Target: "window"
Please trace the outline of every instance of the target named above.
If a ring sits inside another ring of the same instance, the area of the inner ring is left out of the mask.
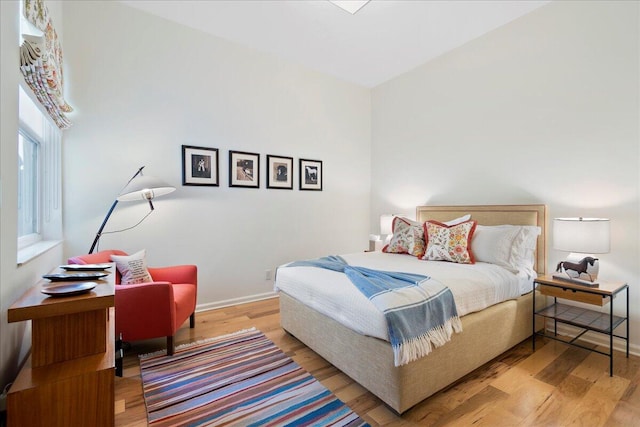
[[[17,214],[18,246],[18,263],[36,255],[33,248],[39,242],[57,240],[62,237],[60,200],[61,179],[60,168],[60,152],[61,132],[49,119],[24,89],[20,85],[19,90],[18,176],[18,210]],[[30,255],[20,254],[27,248],[33,249],[25,251]]]
[[[39,201],[39,195],[38,176],[39,168],[38,164],[39,142],[29,136],[24,129],[20,129],[19,133],[18,150],[18,241],[18,247],[21,248],[40,240]]]

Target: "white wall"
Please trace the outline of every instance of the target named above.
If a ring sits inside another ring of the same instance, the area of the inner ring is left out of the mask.
[[[62,247],[58,246],[18,267],[17,262],[17,178],[18,96],[18,84],[23,80],[18,67],[19,39],[19,1],[0,1],[0,32],[0,91],[1,95],[0,135],[0,263],[0,391],[14,378],[30,347],[30,322],[7,323],[7,309],[30,287],[43,275],[59,264],[62,259]],[[59,37],[63,38],[62,8],[60,2],[50,0],[47,4]]]
[[[151,266],[191,263],[199,265],[199,307],[210,307],[272,293],[274,282],[265,280],[265,272],[284,262],[334,253],[360,251],[367,247],[370,192],[370,91],[154,16],[116,2],[64,2],[66,76],[71,80],[69,99],[76,110],[72,117],[75,124],[67,133],[64,149],[65,257],[87,252],[100,222],[117,194],[139,166],[146,165],[145,173],[158,177],[177,187],[177,191],[155,201],[156,211],[136,229],[102,237],[101,249],[120,248],[130,253],[146,247]],[[220,187],[181,187],[181,144],[219,148],[220,158]],[[260,189],[228,188],[228,154],[229,149],[261,154]],[[295,157],[295,190],[266,190],[264,170],[267,153]],[[298,191],[298,158],[322,159],[324,168],[323,192]],[[134,224],[149,208],[143,203],[120,203],[106,228],[115,229]]]
[[[466,204],[545,203],[550,219],[560,216],[595,216],[612,218],[611,253],[601,255],[601,277],[629,282],[631,290],[631,336],[635,351],[640,353],[640,318],[639,179],[639,3],[635,2],[554,2],[418,68],[374,89],[372,96],[372,225],[382,213],[402,213],[413,216],[415,206],[422,204]],[[568,254],[549,249],[548,270]]]
[[[200,269],[200,306],[207,307],[271,292],[272,282],[264,282],[264,271],[288,260],[364,249],[369,231],[377,233],[378,214],[390,212],[414,215],[415,204],[546,203],[551,216],[582,215],[611,217],[613,230],[611,254],[602,255],[602,275],[630,282],[632,299],[632,340],[636,349],[640,342],[639,257],[640,183],[638,49],[638,2],[556,2],[370,91],[359,88],[132,9],[115,2],[67,2],[59,9],[49,0],[60,37],[64,15],[65,73],[75,126],[65,133],[64,152],[65,250],[54,250],[18,269],[15,265],[17,96],[18,1],[0,1],[1,41],[0,250],[0,386],[13,377],[29,343],[25,324],[6,324],[6,308],[40,276],[69,255],[86,252],[113,198],[138,167],[179,187],[177,191],[156,201],[156,211],[137,229],[104,237],[101,248],[118,247],[131,251],[147,247],[151,264],[196,263]],[[228,188],[228,149],[260,152],[264,166],[266,153],[325,160],[324,192],[266,190],[263,176],[261,190]],[[220,148],[220,188],[181,187],[180,144]],[[146,211],[144,204],[120,204],[108,226],[113,229],[135,223]],[[549,266],[565,255],[550,250]]]

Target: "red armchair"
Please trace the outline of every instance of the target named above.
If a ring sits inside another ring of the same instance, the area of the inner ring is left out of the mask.
[[[157,268],[148,268],[154,282],[126,285],[120,285],[121,274],[116,270],[115,301],[116,336],[121,333],[123,341],[133,341],[166,336],[167,340],[167,355],[174,355],[174,336],[176,332],[189,317],[191,329],[195,327],[195,311],[197,292],[197,268],[194,264]],[[68,264],[87,264],[111,262],[110,255],[128,255],[124,252],[119,250],[106,250],[92,254],[73,257],[68,260]]]

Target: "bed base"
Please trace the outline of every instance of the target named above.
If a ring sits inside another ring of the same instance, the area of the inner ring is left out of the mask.
[[[304,343],[310,348],[371,392],[400,414],[521,342],[532,334],[532,306],[531,293],[514,300],[505,301],[481,311],[461,317],[464,332],[453,335],[452,340],[445,345],[436,349],[426,357],[403,366],[395,367],[393,353],[387,341],[361,335],[326,316],[312,309],[282,291],[280,297],[281,324],[284,329]]]

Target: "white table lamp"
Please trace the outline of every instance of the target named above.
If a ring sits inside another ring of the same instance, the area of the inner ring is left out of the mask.
[[[395,215],[391,214],[384,214],[380,216],[380,234],[385,237],[383,239],[386,243],[386,241],[390,240],[390,236],[392,235],[393,231],[392,226]]]
[[[610,252],[610,220],[605,218],[555,218],[553,222],[553,248],[571,253],[566,260],[557,264],[555,278],[592,286],[598,286],[596,281],[599,271],[599,260],[592,255]]]

